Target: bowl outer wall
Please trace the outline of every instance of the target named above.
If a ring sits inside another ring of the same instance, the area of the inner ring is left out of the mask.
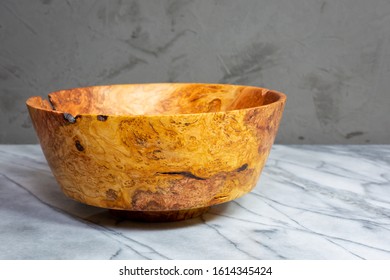
[[[72,123],[65,118],[63,112],[40,109],[27,104],[30,115],[44,154],[55,177],[65,194],[78,201],[95,206],[114,209],[138,211],[170,211],[206,207],[235,199],[252,190],[258,179],[267,159],[278,129],[285,103],[286,97],[282,93],[278,101],[262,106],[245,109],[211,113],[166,115],[152,116],[145,115],[131,116],[107,116],[103,118],[99,115],[85,114],[77,116]]]

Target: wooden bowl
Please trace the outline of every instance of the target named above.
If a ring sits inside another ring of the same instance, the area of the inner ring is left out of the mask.
[[[90,205],[112,209],[116,215],[150,221],[170,221],[190,218],[201,214],[210,206],[235,199],[250,191],[255,186],[272,146],[282,115],[286,98],[284,94],[271,90],[249,86],[210,84],[140,84],[97,86],[64,90],[51,93],[48,101],[36,96],[27,99],[27,107],[46,159],[57,181],[66,195],[76,200]]]

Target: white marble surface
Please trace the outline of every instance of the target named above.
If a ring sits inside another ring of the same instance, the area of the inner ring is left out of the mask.
[[[285,146],[275,145],[257,187],[249,194],[233,202],[214,207],[201,218],[174,223],[154,224],[115,220],[109,216],[106,210],[82,205],[65,197],[60,190],[49,169],[39,147],[35,145],[0,145],[0,259],[390,259],[390,146]]]

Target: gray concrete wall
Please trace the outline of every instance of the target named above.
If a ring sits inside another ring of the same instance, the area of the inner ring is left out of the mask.
[[[59,89],[100,84],[158,82],[198,82],[246,84],[267,87],[288,93],[288,100],[285,113],[277,139],[278,143],[390,143],[390,0],[264,0],[164,1],[140,0],[88,1],[56,0],[26,1],[0,0],[0,143],[37,143],[24,103],[27,97],[34,95],[46,96],[48,92]]]

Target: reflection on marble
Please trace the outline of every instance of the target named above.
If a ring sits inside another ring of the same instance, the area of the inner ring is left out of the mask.
[[[66,198],[61,192],[48,167],[38,145],[0,145],[0,259],[390,259],[390,146],[285,146],[275,145],[257,187],[250,193],[235,201],[214,207],[201,218],[173,223],[151,224],[119,220],[111,217],[106,210],[87,206]]]

